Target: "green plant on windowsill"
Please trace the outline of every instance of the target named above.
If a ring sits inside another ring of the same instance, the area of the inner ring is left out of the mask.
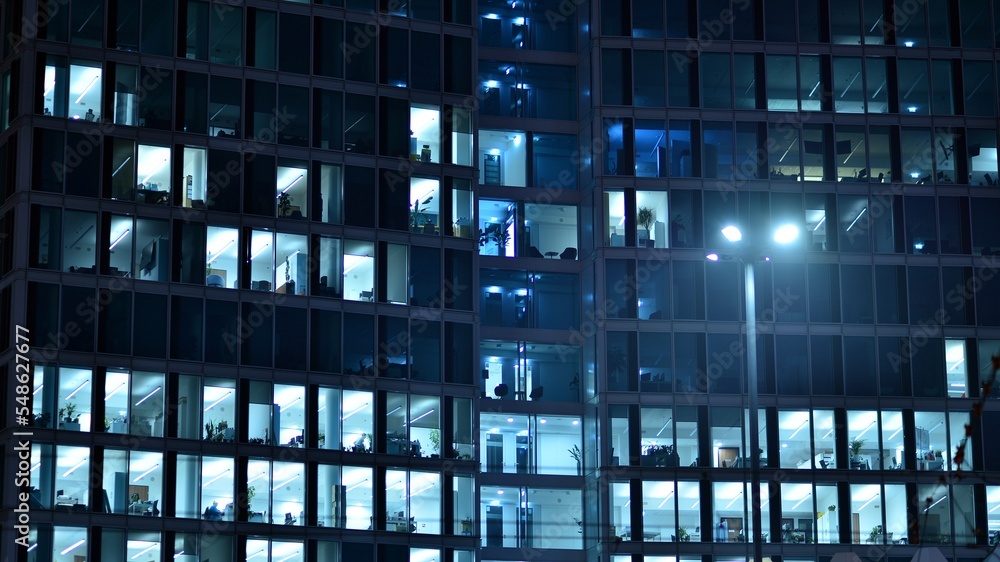
[[[441,435],[439,429],[431,429],[429,433],[429,439],[432,445],[432,452],[435,454],[439,454],[441,445]]]
[[[639,207],[637,211],[636,222],[646,230],[647,238],[646,236],[647,244],[651,241],[651,228],[655,221],[655,212],[651,208],[643,206],[644,207]]]
[[[850,442],[849,449],[852,460],[856,459],[860,454],[862,448],[865,442],[863,439],[857,438]]]
[[[682,527],[678,529],[677,538],[679,542],[686,542],[690,541],[690,536],[686,528]]]

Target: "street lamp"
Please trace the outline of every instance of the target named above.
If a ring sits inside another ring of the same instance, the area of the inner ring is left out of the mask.
[[[751,505],[753,556],[755,562],[763,562],[761,534],[762,525],[761,518],[758,393],[756,335],[756,319],[754,263],[759,260],[771,261],[766,251],[772,244],[761,244],[752,240],[746,240],[739,228],[730,224],[721,230],[722,234],[728,241],[737,246],[735,256],[745,265],[744,278],[746,313],[747,355],[748,368],[747,373],[749,418],[751,482]],[[798,238],[799,229],[794,225],[789,224],[780,226],[773,232],[773,242],[782,245],[790,244]],[[725,254],[711,253],[705,257],[712,262],[731,258]]]

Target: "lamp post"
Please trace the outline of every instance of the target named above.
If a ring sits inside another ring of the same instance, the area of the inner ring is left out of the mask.
[[[735,226],[730,225],[722,229],[722,233],[729,242],[738,245],[737,257],[744,265],[745,306],[746,310],[748,407],[749,411],[749,440],[751,476],[751,515],[753,558],[755,562],[763,562],[761,532],[762,528],[760,482],[758,380],[757,371],[755,282],[754,263],[759,260],[769,261],[770,257],[766,254],[764,246],[745,241],[742,232]],[[773,241],[778,244],[789,244],[798,237],[798,228],[793,225],[785,225],[776,229],[773,234]],[[705,257],[710,261],[717,261],[730,257],[712,252]]]

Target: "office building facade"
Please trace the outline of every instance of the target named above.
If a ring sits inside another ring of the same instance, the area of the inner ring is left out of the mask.
[[[788,562],[828,560],[847,551],[869,560],[908,560],[931,544],[949,560],[982,560],[1000,536],[1000,460],[989,439],[1000,409],[983,397],[1000,344],[997,52],[1000,6],[988,0],[719,1],[201,0],[26,0],[2,5],[0,177],[4,184],[0,294],[6,367],[3,556],[26,561],[202,560],[484,562],[543,560],[622,562],[750,560],[757,536],[763,556]],[[749,369],[742,259],[755,260],[755,365]],[[785,224],[799,231],[788,246],[762,242]],[[745,234],[737,248],[720,231],[731,224]],[[30,366],[18,368],[18,345],[29,347]]]

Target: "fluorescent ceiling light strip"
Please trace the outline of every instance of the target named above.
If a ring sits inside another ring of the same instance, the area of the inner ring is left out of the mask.
[[[136,554],[131,557],[132,560],[134,560],[146,553],[159,547],[158,546],[157,544],[153,544]]]
[[[410,493],[410,497],[418,496],[424,492],[429,490],[435,487],[435,484],[431,484],[417,491]]]
[[[949,497],[946,495],[944,496],[933,503],[927,508],[924,511],[925,513],[936,506],[937,505]]]
[[[63,477],[67,477],[85,464],[86,464],[89,459],[85,458],[75,465],[62,475]]]
[[[35,464],[31,466],[30,471],[31,472],[33,472],[39,468],[41,464],[41,462],[36,462]]]
[[[227,468],[226,470],[214,477],[208,481],[203,483],[203,487],[206,487],[210,485],[223,477],[232,470]]]
[[[94,76],[91,82],[87,85],[83,91],[77,99],[75,103],[79,104],[89,91],[100,78],[100,73]]]
[[[135,406],[139,406],[140,405],[155,394],[161,390],[161,386],[157,386],[156,388],[136,403]]]
[[[81,384],[73,391],[68,395],[67,394],[66,400],[68,400],[74,396],[84,388],[91,381],[87,380]]]
[[[128,156],[118,168],[113,172],[112,177],[113,177],[131,160],[131,156]]]
[[[108,250],[113,250],[121,241],[123,239],[130,233],[130,228],[126,228],[116,239],[110,246]]]
[[[137,477],[133,480],[133,483],[136,483],[146,476],[150,474],[159,468],[159,462],[152,467]]]
[[[266,553],[266,549],[263,549],[252,555],[247,557],[247,560],[251,559],[261,555],[265,555]]]
[[[816,232],[825,222],[826,218],[825,213],[824,215],[814,228],[812,232]]]
[[[269,243],[265,243],[257,252],[253,253],[250,257],[250,261],[254,260],[258,257],[265,251],[269,248],[270,244]]]
[[[889,436],[887,440],[891,440],[895,438],[902,430],[902,427],[898,428],[893,434]]]
[[[28,547],[27,552],[30,552],[37,548],[38,544],[39,543],[35,543]]]
[[[673,490],[671,490],[658,505],[657,508],[658,509],[662,508],[665,503],[673,496]]]
[[[266,471],[262,471],[262,472],[246,483],[248,484],[252,483],[264,477],[268,474],[267,473]]]
[[[230,396],[234,392],[230,390],[225,393],[225,395],[214,402],[202,411],[207,412],[223,401]]]
[[[36,395],[43,389],[44,385],[45,384],[41,384],[33,390],[33,395]]]
[[[410,425],[411,424],[435,412],[435,409],[432,409],[427,412],[410,421]]]
[[[859,512],[866,507],[876,500],[879,496],[879,493],[877,493],[874,495],[857,509]]]
[[[788,439],[792,439],[803,429],[808,425],[808,419],[805,421],[790,435]]]
[[[811,492],[809,492],[808,494],[792,507],[793,510],[796,509],[803,503],[810,498],[811,494]]]
[[[214,261],[232,245],[235,243],[235,239],[232,239],[226,243],[220,250],[216,252],[214,256],[210,254],[210,258],[207,260],[207,264],[211,264]]]
[[[397,406],[397,407],[392,410],[393,411],[388,412],[387,416],[390,415],[391,415],[402,408],[402,406]]]
[[[302,400],[302,397],[296,397],[296,398],[281,408],[280,411],[282,413],[301,400]]]
[[[151,172],[139,183],[146,184],[155,174],[159,172],[168,161],[167,159],[163,159],[163,160],[156,168],[156,169]]]
[[[347,419],[356,414],[360,412],[369,406],[369,402],[367,402],[363,404],[363,405],[342,417],[342,421]]]
[[[730,508],[740,497],[742,494],[742,492],[740,492],[727,504],[726,509]]]
[[[346,492],[350,492],[355,489],[363,485],[367,482],[368,482],[368,479],[366,478],[356,484],[351,486],[352,487],[347,488]]]
[[[304,175],[300,174],[296,179],[292,181],[289,185],[282,190],[276,198],[276,199],[280,197],[280,195],[284,194],[289,190],[301,180],[303,179]]]
[[[855,219],[850,224],[845,231],[850,231],[853,226],[857,223],[866,211],[868,207],[864,207],[859,213]]]
[[[105,400],[106,401],[110,399],[110,398],[114,396],[124,388],[126,387],[127,383],[128,382],[123,382],[117,387],[108,394],[106,395]]]
[[[300,475],[302,474],[296,474],[295,476],[280,484],[273,487],[271,491],[276,491],[281,488],[293,482],[302,476]]]
[[[285,562],[292,559],[293,558],[297,557],[299,555],[299,551],[295,551],[295,553],[282,559],[276,562]]]
[[[657,434],[656,436],[659,437],[662,433],[672,421],[672,417],[670,417],[661,428]]]
[[[66,555],[66,554],[84,544],[85,544],[86,540],[85,539],[81,539],[69,547],[61,551],[61,555]]]
[[[872,421],[855,439],[859,439],[873,427],[876,425],[876,421]]]
[[[184,554],[184,550],[181,550],[172,557],[175,559],[179,557]]]

